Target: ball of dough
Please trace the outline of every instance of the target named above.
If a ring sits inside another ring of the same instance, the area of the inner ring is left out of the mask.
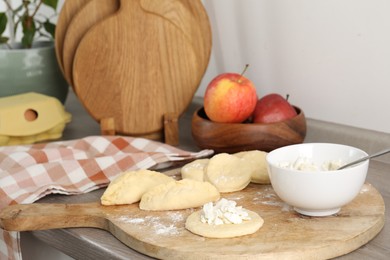
[[[193,233],[204,237],[213,238],[229,238],[241,236],[255,233],[258,230],[263,226],[264,220],[256,213],[252,211],[247,210],[250,220],[246,220],[239,224],[223,224],[219,225],[204,223],[201,220],[201,209],[191,214],[187,219],[185,225],[186,229],[187,229]]]
[[[205,203],[219,200],[220,196],[219,192],[214,186],[207,182],[202,182],[189,179],[183,179],[183,180],[162,184],[155,187],[144,194],[141,199],[139,207],[143,210],[174,210],[185,209],[202,206]]]
[[[181,173],[182,179],[191,179],[199,181],[204,181],[204,172],[205,168],[209,161],[209,159],[205,158],[207,159],[198,159],[191,162],[185,165],[181,168]]]
[[[106,205],[112,205],[131,204],[139,201],[144,193],[155,186],[159,185],[163,183],[174,182],[174,179],[163,174],[158,172],[147,170],[139,170],[137,171],[133,171],[125,172],[120,175],[113,180],[108,186],[106,190],[103,194],[101,198],[101,204]]]
[[[267,164],[266,159],[267,153],[262,151],[257,150],[254,150],[250,151],[246,151],[233,154],[234,155],[247,161],[248,164],[252,167],[251,182],[255,183],[264,184],[269,184],[270,180],[267,168]]]
[[[252,171],[252,167],[244,160],[236,156],[225,153],[221,153],[214,156],[210,159],[205,172],[205,180],[216,186],[219,192],[233,192],[238,191],[243,189],[250,183]]]

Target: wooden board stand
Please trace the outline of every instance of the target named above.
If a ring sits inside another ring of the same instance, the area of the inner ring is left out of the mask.
[[[163,126],[164,132],[164,142],[171,145],[175,146],[179,145],[179,134],[178,115],[175,113],[166,113],[164,116],[164,122]]]
[[[143,135],[137,135],[137,137],[143,137],[148,138],[154,140],[159,140],[163,139],[163,141],[167,144],[175,146],[179,145],[179,127],[178,123],[179,117],[177,113],[165,113],[163,120],[163,137],[160,133],[155,133]],[[107,118],[103,118],[100,122],[101,135],[116,135],[117,132],[115,128],[115,117],[109,117]]]

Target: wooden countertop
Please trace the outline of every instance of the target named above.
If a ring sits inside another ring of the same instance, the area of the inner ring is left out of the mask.
[[[126,246],[106,231],[92,228],[74,228],[65,229],[38,231],[31,232],[32,236],[76,259],[152,259],[149,257],[141,254]],[[366,130],[314,120],[308,118],[308,132],[305,142],[332,142],[343,143],[359,147],[370,153],[390,146],[390,134]],[[71,92],[66,103],[66,110],[73,115],[72,122],[65,128],[63,139],[67,140],[79,138],[91,135],[100,135],[99,126],[86,112],[72,92]],[[367,244],[356,250],[337,259],[387,259],[390,252],[390,214],[387,209],[385,226],[379,234]],[[367,179],[383,196],[386,208],[390,208],[390,179],[389,175],[390,167],[390,156],[385,156],[371,160]],[[195,98],[193,103],[188,107],[187,112],[179,119],[180,147],[184,149],[196,151],[198,149],[192,140],[190,122],[193,113],[201,104],[201,99]],[[49,195],[40,202],[63,203],[76,203],[97,201],[103,192],[103,188],[83,195],[72,196],[56,195]]]

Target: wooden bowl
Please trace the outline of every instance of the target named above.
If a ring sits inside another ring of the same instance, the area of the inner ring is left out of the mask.
[[[293,118],[280,122],[267,124],[253,123],[219,123],[210,121],[205,113],[203,106],[195,112],[192,119],[192,135],[195,142],[200,149],[212,149],[217,153],[225,152],[228,153],[233,153],[241,151],[254,150],[259,150],[268,152],[277,148],[288,145],[302,143],[306,135],[306,120],[303,111],[294,105],[298,115]]]

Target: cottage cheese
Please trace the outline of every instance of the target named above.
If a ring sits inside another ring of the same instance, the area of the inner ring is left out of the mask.
[[[327,161],[322,164],[323,165],[318,165],[316,164],[308,158],[304,157],[299,157],[293,162],[283,162],[279,164],[280,167],[288,169],[291,169],[303,171],[331,171],[336,170],[344,164],[341,160],[337,160]]]
[[[240,206],[236,206],[236,202],[222,198],[222,199],[215,204],[215,205],[211,202],[204,204],[202,209],[201,216],[201,222],[206,223],[210,225],[235,224],[239,224],[246,220],[250,220],[248,212]]]

